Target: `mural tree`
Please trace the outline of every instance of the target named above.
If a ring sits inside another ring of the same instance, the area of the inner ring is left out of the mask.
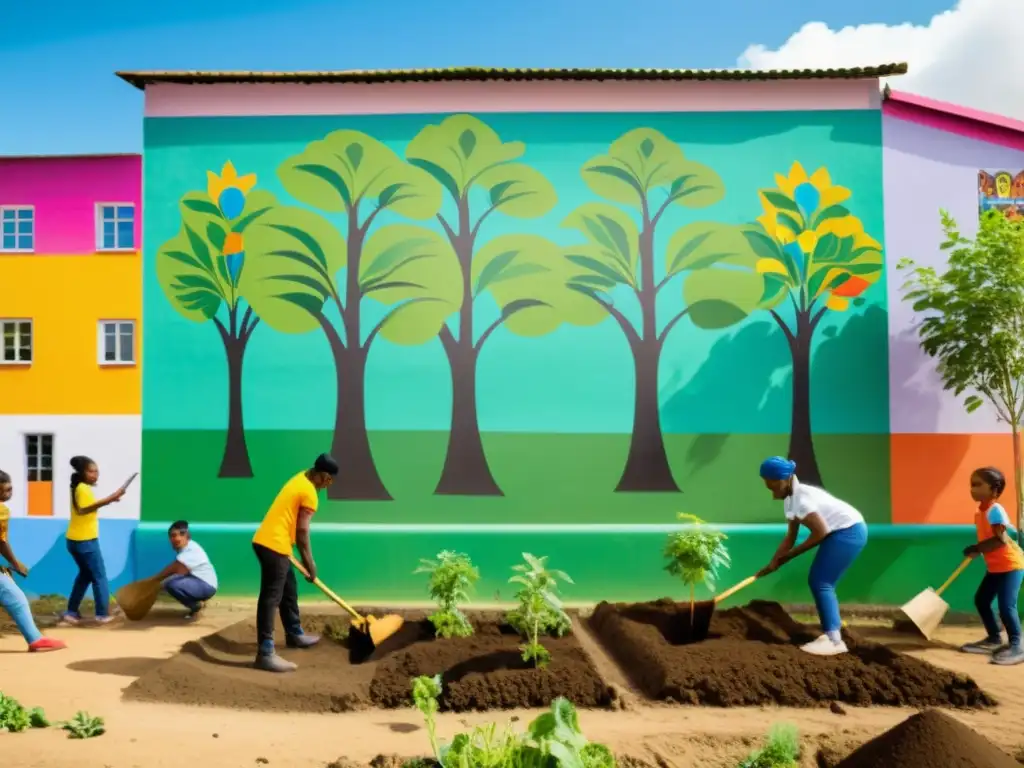
[[[684,295],[691,302],[707,296],[728,297],[729,307],[714,318],[692,317],[697,326],[716,327],[741,320],[756,309],[767,311],[785,335],[790,350],[793,367],[792,414],[789,457],[797,462],[800,477],[811,484],[820,484],[822,480],[814,449],[811,420],[811,359],[813,335],[828,311],[840,312],[864,302],[862,295],[880,277],[883,267],[882,246],[864,231],[861,221],[842,205],[851,195],[850,190],[833,184],[826,168],[820,168],[809,177],[800,163],[794,163],[787,176],[776,174],[776,187],[759,191],[763,213],[754,225],[740,227],[754,262],[754,271],[734,268],[743,260],[738,253],[729,260],[715,260],[708,268],[689,275],[684,286]]]
[[[360,131],[340,130],[308,145],[303,152],[286,160],[277,171],[286,191],[305,204],[343,219],[344,234],[325,217],[302,207],[278,207],[261,219],[250,237],[259,254],[252,253],[252,302],[265,322],[284,333],[305,333],[319,328],[325,335],[336,363],[337,401],[332,449],[340,464],[340,474],[327,493],[331,499],[391,500],[372,456],[366,420],[366,367],[369,350],[379,335],[399,344],[422,344],[436,336],[457,297],[458,275],[453,272],[447,244],[437,232],[405,223],[370,227],[385,212],[422,220],[434,216],[440,207],[440,189],[426,173],[407,164],[385,145]],[[365,298],[393,307],[369,328],[361,314]]]
[[[629,451],[616,491],[679,491],[667,458],[660,417],[658,394],[659,359],[668,333],[694,308],[686,306],[659,324],[657,298],[679,273],[699,266],[708,256],[709,238],[668,250],[664,273],[656,267],[655,238],[666,212],[674,205],[698,209],[717,203],[725,193],[722,181],[711,168],[688,159],[681,148],[655,129],[639,128],[628,132],[611,144],[608,154],[590,159],[581,172],[592,192],[618,205],[591,203],[579,207],[563,223],[580,231],[588,242],[568,249],[565,257],[575,268],[568,287],[588,298],[621,327],[632,352],[635,373],[634,418]],[[639,325],[635,325],[617,304],[612,292],[639,305]]]
[[[179,233],[162,245],[156,254],[156,272],[159,283],[172,306],[186,319],[200,323],[211,321],[219,333],[226,357],[228,374],[228,420],[224,452],[218,476],[222,478],[253,477],[246,441],[242,392],[244,356],[250,339],[260,320],[247,302],[249,282],[246,278],[246,242],[248,228],[276,205],[274,195],[264,191],[251,191],[257,180],[253,173],[239,177],[231,162],[226,162],[219,175],[209,171],[207,192],[189,192],[180,201],[181,228]]]
[[[471,115],[454,115],[435,125],[426,126],[410,143],[405,154],[409,162],[429,173],[450,198],[454,212],[448,216],[439,212],[436,217],[445,234],[456,271],[456,299],[449,309],[456,314],[454,323],[442,325],[439,335],[450,365],[452,380],[452,415],[446,458],[435,494],[502,495],[501,490],[493,476],[485,453],[478,418],[476,383],[478,358],[485,343],[500,326],[520,336],[541,336],[557,328],[566,317],[585,323],[590,309],[566,289],[566,271],[557,245],[537,235],[506,234],[480,244],[481,226],[495,213],[526,219],[541,217],[553,208],[557,200],[554,188],[540,172],[518,160],[526,150],[521,142],[504,142],[492,128]],[[477,303],[487,292],[498,305],[499,315],[477,332],[474,314]]]

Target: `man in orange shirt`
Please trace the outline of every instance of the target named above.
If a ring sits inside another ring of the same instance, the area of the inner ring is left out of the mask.
[[[298,666],[276,654],[274,640],[274,612],[279,611],[286,636],[286,645],[291,648],[310,648],[320,640],[319,636],[305,634],[301,626],[296,580],[290,560],[293,548],[297,546],[303,564],[309,575],[308,580],[312,582],[317,573],[310,542],[310,522],[318,506],[318,491],[329,487],[340,470],[334,458],[322,453],[311,468],[292,477],[279,492],[253,538],[253,547],[261,569],[261,580],[257,611],[258,649],[254,667],[265,671],[278,672],[293,672]]]

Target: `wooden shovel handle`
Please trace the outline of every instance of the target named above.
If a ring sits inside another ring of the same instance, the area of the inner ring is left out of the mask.
[[[714,597],[714,603],[720,603],[734,594],[745,588],[753,583],[758,579],[756,575],[747,578],[725,591]]]
[[[971,563],[972,558],[965,558],[950,576],[936,591],[936,595],[940,596]]]
[[[329,588],[317,577],[313,582],[327,597],[351,615],[356,621],[363,622],[364,618],[341,598]],[[292,564],[305,578],[309,579],[309,574],[305,567],[292,555],[288,555]]]

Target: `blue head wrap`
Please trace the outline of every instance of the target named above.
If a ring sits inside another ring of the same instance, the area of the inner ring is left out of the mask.
[[[779,456],[775,456],[767,459],[760,465],[760,477],[767,480],[784,480],[788,479],[794,475],[797,463]]]

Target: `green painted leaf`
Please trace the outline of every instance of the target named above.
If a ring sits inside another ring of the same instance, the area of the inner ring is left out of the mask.
[[[307,288],[311,291],[320,296],[321,300],[325,300],[328,295],[329,289],[321,279],[302,274],[285,274],[281,275],[273,275],[267,279],[290,283]]]
[[[639,207],[642,199],[641,184],[630,172],[620,167],[608,163],[608,158],[600,157],[583,168],[583,177],[588,186],[598,195],[612,201]]]
[[[850,211],[845,207],[841,205],[832,205],[821,211],[814,217],[811,228],[816,229],[822,222],[833,219],[842,218],[850,215]]]
[[[682,271],[703,269],[715,266],[742,267],[753,270],[758,258],[747,236],[747,228],[716,222],[694,222],[676,231],[671,238],[666,249],[666,275],[674,275]]]
[[[779,190],[770,189],[761,191],[767,201],[773,206],[780,211],[787,211],[791,213],[795,213],[799,218],[801,214],[799,207],[796,202]]]
[[[276,294],[274,298],[293,304],[301,309],[312,317],[316,317],[323,311],[324,299],[321,297],[313,294],[300,292],[293,292],[289,293]]]
[[[554,208],[557,202],[557,196],[554,188],[542,173],[523,163],[500,164],[482,173],[476,181],[479,185],[489,189],[492,202],[500,213],[519,218],[536,218],[544,215]],[[496,189],[500,190],[499,195],[494,194]]]
[[[378,197],[378,205],[382,208],[386,208],[391,200],[395,197],[402,188],[407,185],[401,183],[395,183],[383,189]]]
[[[797,216],[792,216],[785,212],[780,211],[776,213],[777,221],[796,235],[799,235],[804,229],[798,214]]]
[[[507,267],[508,267],[519,253],[519,250],[509,250],[496,255],[479,270],[479,274],[474,283],[474,295],[477,295],[486,289],[489,284]]]
[[[217,222],[211,222],[207,224],[206,233],[207,239],[217,252],[222,252],[227,234],[224,230]]]
[[[685,305],[689,308],[690,319],[697,327],[707,329],[721,329],[740,322],[758,307],[764,291],[764,282],[761,275],[746,269],[730,268],[726,269],[705,269],[689,272],[683,282],[683,296]]]
[[[627,213],[616,207],[601,203],[591,203],[579,207],[564,220],[563,226],[577,229],[589,240],[591,245],[571,248],[569,252],[595,259],[604,263],[628,284],[635,283],[634,277],[638,262],[639,234],[636,223]]]
[[[782,260],[782,252],[780,244],[772,237],[768,236],[758,224],[756,227],[747,227],[743,229],[743,234],[755,254],[759,258]]]
[[[188,197],[182,200],[182,206],[194,212],[201,214],[220,218],[222,215],[219,207],[206,196]]]
[[[192,251],[193,242],[183,229],[177,235],[161,245],[156,254],[155,265],[157,279],[165,295],[175,310],[185,318],[194,322],[205,322],[215,316],[226,294],[224,286],[218,283],[216,273],[206,269]],[[209,245],[204,242],[202,247],[209,250]],[[194,235],[197,240],[202,241],[202,236]]]
[[[627,285],[629,284],[628,279],[612,266],[605,263],[598,259],[580,254],[567,254],[565,258],[576,265],[617,283]]]
[[[443,168],[427,160],[416,158],[410,158],[409,163],[414,166],[425,171],[444,187],[453,198],[457,199],[460,195],[458,184],[452,176]]]
[[[470,158],[476,145],[476,137],[472,130],[466,129],[459,135],[459,145],[463,155],[467,158]]]
[[[689,316],[692,322],[698,327],[704,329],[720,329],[729,327],[747,318],[747,313],[735,305],[727,301],[718,299],[708,299],[710,300],[699,301],[690,306]]]
[[[240,234],[244,233],[248,226],[254,221],[269,210],[269,207],[255,209],[251,212],[240,217],[232,226],[232,231]]]
[[[352,205],[353,195],[346,180],[339,172],[328,166],[314,163],[296,163],[292,168],[296,175],[292,176],[293,180],[290,185],[285,181],[286,189],[299,200],[307,203],[306,197],[314,201],[310,203],[324,211],[333,212],[342,212]],[[316,189],[320,186],[311,182],[313,178],[329,186],[341,202],[340,206],[321,191]],[[310,178],[304,179],[304,186],[300,188],[297,174],[307,174]],[[313,195],[303,188],[310,187],[316,191]]]
[[[359,172],[358,171],[364,155],[363,145],[357,142],[352,142],[345,147],[345,154],[348,159],[353,171]]]
[[[763,309],[771,309],[777,306],[783,301],[790,290],[791,286],[786,276],[774,273],[767,273],[762,275],[764,285],[762,294],[758,304]]]
[[[360,285],[366,296],[385,304],[394,305],[413,299],[432,299],[433,305],[410,310],[416,318],[430,317],[437,321],[431,338],[440,328],[440,323],[460,306],[462,298],[462,280],[458,262],[447,239],[435,230],[413,225],[395,224],[379,228],[370,236],[364,246],[360,270]],[[392,325],[387,338],[404,325]],[[403,315],[402,324],[410,318]],[[412,343],[407,340],[396,343]]]
[[[641,153],[645,159],[650,157],[654,150],[654,142],[650,138],[646,138],[641,142],[640,147]]]

